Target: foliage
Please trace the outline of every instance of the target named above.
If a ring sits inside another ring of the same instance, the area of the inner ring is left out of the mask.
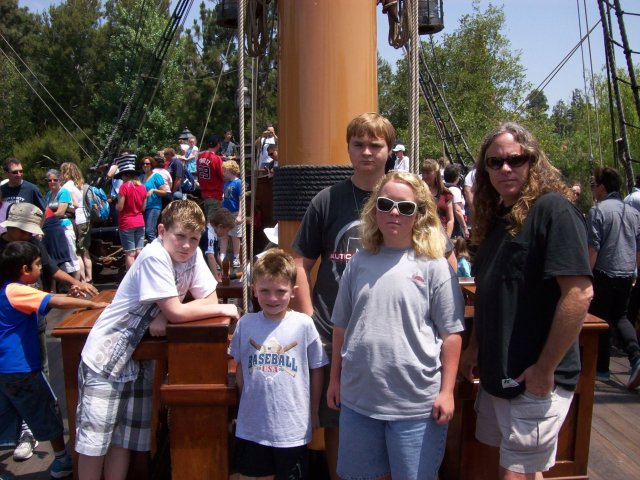
[[[73,160],[86,167],[90,162],[73,141],[8,61],[16,65],[79,142],[95,159],[113,128],[167,24],[171,13],[169,0],[65,0],[36,15],[13,0],[0,0],[0,31],[7,41],[0,40],[0,109],[0,151],[3,156],[20,155],[28,176],[42,178],[43,153],[58,161]],[[550,108],[543,91],[529,93],[519,52],[513,50],[504,31],[505,18],[502,8],[491,5],[481,11],[479,1],[474,0],[472,13],[462,17],[454,27],[431,38],[423,37],[421,53],[473,155],[487,131],[502,122],[516,119],[533,130],[550,158],[568,179],[580,181],[586,193],[591,168],[598,163],[619,167],[613,139],[620,136],[616,106],[612,126],[606,77],[597,73],[593,80],[595,92],[576,91]],[[238,52],[236,32],[216,25],[220,1],[204,0],[199,6],[199,18],[179,34],[176,44],[168,50],[160,84],[136,136],[129,143],[139,154],[150,153],[176,143],[178,135],[186,125],[199,139],[232,127],[237,135],[238,109],[236,105]],[[378,57],[379,111],[392,120],[401,142],[408,143],[408,70],[405,58],[392,65]],[[270,37],[266,53],[258,58],[256,125],[259,133],[267,123],[277,123],[277,2],[269,2]],[[420,99],[421,152],[408,152],[413,158],[440,157],[443,150],[442,141],[424,99]],[[640,126],[629,86],[620,86],[626,123]],[[640,138],[635,127],[627,127],[632,159],[640,159]],[[45,93],[43,84],[79,126],[75,126]],[[245,76],[247,87],[251,84],[251,59],[246,57]],[[18,55],[27,63],[42,85],[19,62]],[[440,115],[446,119],[448,111],[441,105]],[[251,115],[245,114],[248,133]],[[584,195],[584,207],[588,207],[588,195]],[[513,110],[524,102],[522,112]],[[236,142],[251,142],[249,136]],[[626,70],[617,74],[627,79]]]
[[[44,180],[46,171],[50,168],[58,168],[64,162],[68,161],[76,163],[83,171],[89,166],[89,159],[84,157],[77,144],[59,127],[52,127],[47,129],[39,135],[33,136],[14,146],[13,155],[21,161],[24,169],[24,177],[37,184],[43,189],[47,186]]]
[[[461,18],[457,29],[449,34],[443,34],[441,39],[433,39],[432,44],[422,41],[422,52],[434,81],[446,99],[452,115],[473,153],[485,133],[497,124],[513,116],[510,112],[522,97],[525,86],[523,66],[519,63],[519,54],[511,51],[509,41],[501,32],[504,25],[504,15],[501,9],[490,5],[484,12],[480,11],[479,2],[474,2],[474,13]],[[386,98],[380,100],[381,112],[387,115],[400,132],[406,132],[408,124],[408,62],[403,58],[397,64],[396,74],[391,74],[388,65],[379,61],[380,70],[378,76],[380,91]],[[421,157],[438,157],[442,155],[442,141],[425,102],[422,98],[420,107]],[[442,104],[438,110],[440,118],[450,125],[446,108]]]
[[[15,142],[28,137],[33,132],[29,121],[28,96],[28,88],[14,68],[12,59],[8,59],[4,56],[0,56],[0,71],[4,73],[0,77],[0,112],[13,112],[22,111],[23,115],[14,115],[6,114],[0,115],[0,150],[5,156],[9,155]]]

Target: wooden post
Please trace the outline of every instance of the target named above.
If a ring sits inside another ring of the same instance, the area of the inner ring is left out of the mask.
[[[279,145],[279,165],[350,165],[346,147],[346,126],[351,119],[360,113],[377,111],[376,4],[376,0],[337,0],[327,1],[305,0],[278,0],[279,34],[279,72],[278,131],[282,133]],[[279,221],[279,245],[287,251],[300,223],[296,221]]]
[[[229,476],[228,447],[228,407],[237,403],[236,389],[227,385],[228,362],[227,349],[230,322],[227,317],[167,326],[169,380],[160,390],[162,402],[170,407],[170,430],[172,478],[176,480],[186,479],[227,480]]]

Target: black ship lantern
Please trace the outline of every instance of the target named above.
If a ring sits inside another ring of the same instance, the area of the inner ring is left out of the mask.
[[[444,28],[443,15],[443,0],[420,0],[418,6],[418,31],[420,35],[439,33]]]

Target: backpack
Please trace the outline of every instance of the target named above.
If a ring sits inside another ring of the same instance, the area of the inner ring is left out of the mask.
[[[85,184],[84,193],[84,202],[88,217],[91,223],[98,223],[107,221],[109,219],[110,209],[106,193],[101,188]]]
[[[184,193],[192,193],[195,189],[195,181],[192,173],[188,171],[185,165],[184,170],[183,177],[180,189]]]

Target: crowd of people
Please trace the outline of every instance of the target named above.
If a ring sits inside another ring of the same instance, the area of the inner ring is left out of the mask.
[[[347,152],[354,169],[350,177],[320,192],[311,200],[291,245],[292,255],[277,247],[266,251],[255,263],[250,281],[260,309],[239,318],[228,350],[237,362],[237,383],[241,393],[236,430],[236,469],[241,477],[309,478],[307,445],[315,428],[322,426],[330,478],[437,479],[455,406],[453,393],[457,374],[481,380],[476,405],[476,438],[499,451],[498,479],[535,479],[554,465],[559,431],[568,412],[581,370],[577,338],[588,311],[606,320],[617,334],[630,362],[629,390],[640,386],[640,346],[626,307],[640,308],[640,288],[633,286],[640,259],[640,186],[622,201],[620,174],[611,168],[595,168],[590,186],[596,203],[585,218],[574,204],[578,194],[551,163],[531,133],[520,124],[504,123],[485,136],[474,169],[463,178],[459,167],[431,159],[423,160],[421,176],[406,171],[408,159],[391,123],[378,113],[363,113],[347,125]],[[231,243],[232,266],[239,266],[242,185],[229,131],[222,140],[211,138],[201,153],[190,138],[177,156],[172,147],[151,158],[123,150],[108,173],[114,180],[115,208],[128,270],[112,302],[102,311],[86,342],[80,364],[75,447],[80,479],[126,478],[130,451],[150,450],[152,364],[132,359],[143,334],[164,335],[167,325],[218,315],[240,317],[235,304],[219,304],[215,293],[221,264]],[[96,292],[87,278],[83,231],[77,227],[83,179],[73,163],[47,172],[48,194],[43,198],[36,187],[23,180],[21,162],[9,158],[4,165],[9,180],[2,190],[4,201],[18,204],[8,209],[0,246],[0,400],[3,404],[0,442],[11,444],[34,446],[36,441],[51,440],[55,454],[52,477],[70,473],[71,464],[62,439],[60,416],[50,413],[55,400],[50,393],[41,393],[37,408],[26,402],[34,393],[16,392],[15,382],[28,382],[36,393],[47,387],[38,320],[50,307],[103,306],[73,297]],[[457,276],[475,276],[475,315],[467,346],[463,352],[464,301]],[[268,173],[277,138],[271,127],[256,142],[260,166]],[[598,379],[609,380],[609,337],[602,335],[598,361]],[[67,298],[43,293],[52,278],[71,285]],[[62,256],[63,245],[77,254]],[[392,150],[396,155],[391,169],[388,163]],[[187,291],[195,300],[183,304]],[[314,283],[311,271],[319,261]],[[188,198],[199,194],[200,205]]]

